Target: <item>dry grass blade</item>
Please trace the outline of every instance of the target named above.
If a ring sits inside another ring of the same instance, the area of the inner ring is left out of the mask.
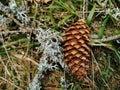
[[[0,61],[4,67],[5,69],[5,70],[10,77],[11,75],[7,67],[3,61],[0,55]]]
[[[97,60],[96,60],[94,55],[92,51],[91,52],[92,57],[91,55],[92,59],[93,57],[94,62],[96,65],[98,69],[101,76],[102,76],[102,73],[98,63]],[[111,90],[109,86],[103,78],[102,79],[105,84],[106,87],[107,85],[108,90]]]
[[[24,57],[24,55],[20,54],[13,54],[13,56],[15,56],[17,58],[21,60],[25,60],[26,62],[26,60],[31,62],[35,65],[38,66],[40,64],[38,63],[34,60],[28,57]]]
[[[0,80],[1,79],[15,87],[20,90],[24,90],[23,89],[19,87],[10,81],[5,78],[4,78],[0,76]]]

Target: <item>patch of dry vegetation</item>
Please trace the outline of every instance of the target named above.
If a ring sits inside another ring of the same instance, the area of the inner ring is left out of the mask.
[[[72,23],[82,18],[86,20],[89,25],[91,29],[91,58],[90,60],[92,64],[88,76],[82,81],[78,80],[68,72],[65,72],[61,67],[58,69],[51,72],[46,70],[45,77],[46,78],[40,79],[44,90],[65,90],[63,89],[72,90],[84,90],[88,89],[95,90],[120,90],[120,8],[119,3],[120,5],[120,0],[63,0],[52,0],[46,3],[42,2],[36,2],[37,0],[16,0],[17,6],[14,4],[14,0],[11,3],[7,0],[1,0],[0,3],[0,90],[29,90],[29,85],[38,71],[38,67],[40,62],[40,58],[42,57],[42,52],[37,48],[41,45],[35,36],[39,33],[35,30],[39,27],[45,29],[51,28],[59,32],[62,37],[64,33],[64,28],[68,27]]]

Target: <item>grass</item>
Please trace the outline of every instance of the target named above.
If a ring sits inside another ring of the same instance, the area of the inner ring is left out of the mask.
[[[87,23],[89,26],[92,21],[93,16],[95,12],[96,6],[96,4],[94,4],[93,7],[90,12],[87,19],[86,23]]]
[[[32,19],[33,27],[37,26],[35,22],[38,22],[40,27],[45,29],[50,28],[52,28],[62,33],[60,34],[63,34],[64,30],[64,28],[68,27],[71,23],[73,23],[78,20],[84,18],[91,29],[91,34],[94,35],[94,34],[98,36],[99,37],[95,39],[102,39],[110,37],[120,33],[120,26],[116,24],[120,22],[116,20],[115,19],[110,12],[107,16],[106,14],[106,10],[109,9],[117,8],[118,7],[120,9],[118,4],[116,2],[112,1],[108,1],[105,7],[102,7],[101,4],[105,4],[100,1],[99,4],[96,2],[88,0],[52,0],[46,4],[42,2],[37,3],[34,1],[29,3],[26,8],[30,11],[27,15]],[[24,33],[22,37],[21,34],[11,34],[2,38],[2,41],[0,41],[0,89],[3,90],[29,90],[29,84],[32,80],[33,79],[35,74],[36,74],[40,56],[41,56],[41,52],[37,51],[36,47],[39,46],[38,42],[32,39],[31,40],[27,39],[26,33]],[[92,52],[91,53],[91,59],[92,65],[89,72],[87,77],[84,81],[80,81],[78,80],[73,76],[69,73],[66,73],[66,78],[68,85],[68,90],[89,90],[87,89],[96,90],[119,90],[120,88],[120,45],[114,40],[109,40],[111,41],[101,42],[93,42],[91,45]],[[47,80],[49,80],[46,85],[42,85],[48,87],[50,82],[55,80],[56,87],[58,87],[57,90],[64,90],[59,81],[60,76],[64,74],[62,70],[57,70],[59,71],[52,72],[49,76],[48,74]],[[21,0],[17,0],[17,1],[20,7],[23,3],[24,2],[28,3],[27,2],[29,1]],[[12,30],[10,29],[15,27],[13,26],[7,26],[8,30]],[[9,2],[4,2],[4,0],[2,0],[3,3],[7,4]],[[45,83],[43,79],[43,84]],[[54,86],[51,88],[55,88]],[[117,1],[120,2],[119,0]],[[31,10],[28,9],[30,8]],[[94,39],[93,37],[92,40]]]
[[[104,34],[104,32],[105,28],[110,16],[108,15],[107,15],[100,28],[100,31],[98,35],[100,39],[103,38]]]

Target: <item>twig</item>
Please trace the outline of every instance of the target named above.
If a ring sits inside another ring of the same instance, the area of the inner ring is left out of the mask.
[[[85,18],[85,0],[83,2],[83,11],[82,15],[84,16],[82,16],[84,20]]]
[[[107,38],[99,39],[93,39],[92,42],[96,43],[103,42],[107,42],[116,40],[120,38],[120,34],[118,35],[112,36]]]
[[[95,77],[94,72],[95,74],[94,70],[95,66],[94,65],[94,61],[93,57],[91,57],[92,60],[92,78],[93,84],[94,85],[95,81],[94,79]],[[92,50],[91,51],[91,56],[93,55]],[[93,85],[93,88],[93,90],[95,89],[94,86]]]

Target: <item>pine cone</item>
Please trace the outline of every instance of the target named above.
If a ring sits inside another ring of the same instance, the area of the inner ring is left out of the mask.
[[[89,28],[85,21],[83,20],[81,20],[73,24],[68,28],[66,29],[64,39],[63,52],[64,50],[64,60],[66,63],[68,67],[69,68],[70,68],[72,74],[76,76],[77,78],[82,79],[87,75],[87,72],[89,68],[90,64],[89,58],[90,56],[90,45],[89,47],[90,40],[90,36],[89,38],[90,33]]]

